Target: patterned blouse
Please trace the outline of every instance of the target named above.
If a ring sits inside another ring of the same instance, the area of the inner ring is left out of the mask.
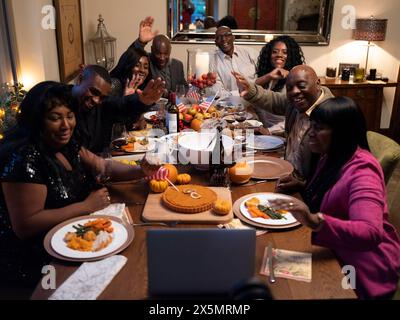
[[[77,144],[71,143],[60,151],[70,163],[73,169],[69,172],[55,157],[56,152],[39,143],[29,143],[15,150],[1,168],[0,177],[0,182],[25,183],[30,183],[43,185],[47,186],[47,195],[45,203],[45,209],[57,209],[84,200],[95,187],[95,182],[90,172],[86,171],[78,154],[79,148]],[[2,279],[20,286],[32,286],[40,279],[42,267],[49,261],[49,257],[44,250],[42,243],[44,234],[25,241],[20,240],[13,231],[2,189],[0,187],[0,272]]]

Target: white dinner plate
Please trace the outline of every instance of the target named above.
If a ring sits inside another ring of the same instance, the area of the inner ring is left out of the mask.
[[[145,120],[150,121],[152,116],[155,116],[157,113],[157,111],[150,111],[143,114],[144,119],[147,119]]]
[[[284,145],[284,141],[280,138],[274,136],[266,135],[250,135],[247,140],[248,143],[246,147],[257,150],[272,150],[277,149],[283,146]]]
[[[72,232],[77,231],[72,227],[79,224],[83,225],[89,221],[97,220],[97,217],[92,217],[90,218],[85,218],[80,220],[76,220],[58,229],[54,234],[51,239],[51,248],[58,254],[62,256],[67,258],[78,259],[87,259],[100,258],[115,252],[125,244],[128,239],[128,232],[126,228],[123,224],[111,219],[113,229],[114,227],[113,236],[113,240],[107,247],[96,252],[86,252],[75,250],[68,248],[64,238],[67,232]]]
[[[240,205],[240,211],[244,217],[251,221],[268,226],[281,226],[292,225],[298,221],[289,213],[282,215],[287,219],[276,219],[278,220],[270,219],[266,219],[258,217],[256,218],[252,217],[245,205],[246,201],[254,197],[260,199],[260,205],[270,200],[281,199],[286,199],[291,201],[292,197],[281,194],[273,193],[262,193],[257,195],[250,195],[243,200]]]
[[[189,132],[182,132],[165,135],[157,139],[159,143],[166,144],[170,150],[178,150],[178,142],[180,138],[186,135],[191,133],[191,131]]]

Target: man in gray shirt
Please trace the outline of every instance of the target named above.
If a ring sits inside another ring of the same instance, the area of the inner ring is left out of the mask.
[[[286,83],[286,93],[276,92],[270,90],[266,90],[262,87],[248,81],[241,75],[237,73],[235,75],[236,79],[243,88],[241,95],[244,99],[257,106],[275,114],[285,115],[285,129],[287,140],[285,158],[292,163],[295,169],[295,177],[299,180],[309,179],[313,173],[313,170],[316,163],[308,144],[308,132],[310,128],[309,116],[314,109],[325,100],[333,97],[331,91],[326,87],[321,86],[318,77],[313,69],[306,65],[300,65],[293,68],[288,75]],[[290,190],[292,181],[281,180],[281,190]]]

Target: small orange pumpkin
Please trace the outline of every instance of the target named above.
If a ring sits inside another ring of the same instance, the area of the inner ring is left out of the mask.
[[[168,188],[169,184],[167,181],[162,180],[158,180],[152,179],[154,180],[150,180],[149,185],[151,190],[156,193],[161,193],[165,191]]]
[[[183,185],[185,184],[189,184],[191,180],[191,176],[188,174],[179,174],[177,177],[177,184]]]
[[[213,205],[213,210],[216,214],[221,215],[226,215],[230,213],[232,207],[231,203],[227,200],[217,199]]]
[[[164,164],[163,167],[169,170],[168,178],[172,183],[176,183],[176,182],[178,175],[178,171],[176,167],[174,165],[170,164]]]

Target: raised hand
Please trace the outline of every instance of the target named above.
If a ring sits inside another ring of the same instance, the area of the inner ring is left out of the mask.
[[[240,96],[243,97],[247,95],[250,89],[250,84],[246,78],[242,75],[234,71],[232,71],[232,74],[236,79],[238,86],[240,89]]]
[[[275,68],[274,70],[269,73],[270,79],[273,80],[278,80],[285,79],[288,75],[289,73],[290,72],[282,68]]]
[[[154,20],[155,19],[150,16],[149,16],[140,22],[139,33],[139,41],[144,44],[146,44],[151,41],[152,41],[154,37],[158,34],[159,30],[153,31],[152,30]]]
[[[138,74],[134,75],[130,81],[129,80],[128,78],[126,84],[125,88],[124,93],[125,96],[130,95],[135,93],[137,89],[144,81],[144,79],[142,75]]]
[[[150,105],[158,101],[161,97],[165,91],[165,82],[160,78],[155,79],[157,80],[151,80],[147,85],[143,91],[139,89],[136,90],[137,93],[141,102],[146,105]]]

